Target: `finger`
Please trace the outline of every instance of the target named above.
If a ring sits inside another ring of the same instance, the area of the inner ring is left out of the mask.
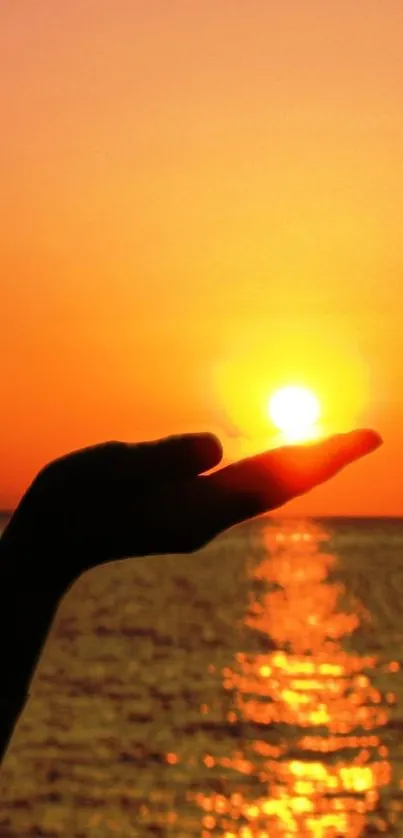
[[[148,478],[153,481],[173,480],[191,478],[211,469],[221,462],[223,452],[222,445],[217,437],[210,433],[199,433],[174,436],[159,440],[131,445],[127,445],[126,453],[127,459],[127,467],[132,473],[134,477]]]
[[[376,449],[383,442],[378,434],[371,430],[359,430],[346,434],[340,434],[314,444],[282,447],[244,460],[222,469],[203,479],[204,511],[206,527],[210,527],[215,534],[247,519],[279,507],[288,501],[332,477],[345,466]]]
[[[54,460],[42,469],[37,478],[38,487],[51,487],[55,490],[62,485],[64,493],[72,490],[86,493],[90,492],[94,502],[101,496],[109,503],[116,501],[124,494],[150,483],[189,479],[211,469],[221,461],[223,452],[221,443],[216,436],[210,433],[188,434],[172,436],[159,440],[134,444],[117,441],[108,442],[84,448],[70,453]]]
[[[80,478],[94,482],[99,481],[113,485],[120,482],[125,483],[148,478],[152,481],[171,479],[183,479],[196,476],[216,466],[222,459],[222,445],[216,436],[210,433],[190,433],[182,435],[172,436],[159,440],[134,444],[117,441],[109,442],[81,449],[55,460],[44,469],[43,473],[51,473],[60,472],[64,480],[68,478],[76,480]]]

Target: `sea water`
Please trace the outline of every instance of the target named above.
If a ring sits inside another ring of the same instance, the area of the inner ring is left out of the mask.
[[[195,555],[123,560],[88,572],[73,585],[60,606],[32,684],[30,697],[1,768],[0,835],[4,838],[39,836],[75,838],[170,836],[177,838],[268,838],[403,835],[403,519],[309,519],[261,518],[232,530]]]

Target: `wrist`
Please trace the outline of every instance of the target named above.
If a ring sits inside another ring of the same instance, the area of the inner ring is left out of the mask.
[[[29,696],[29,688],[61,598],[55,589],[41,589],[37,584],[33,585],[25,579],[23,574],[18,573],[19,561],[0,543],[0,655],[2,670],[0,698],[0,762],[10,740],[15,726]]]
[[[4,585],[11,592],[18,592],[22,596],[36,596],[39,602],[51,604],[59,602],[74,579],[69,579],[63,571],[67,565],[66,560],[58,553],[57,549],[52,553],[47,554],[46,550],[37,546],[33,541],[19,539],[6,529],[0,538],[0,592]]]

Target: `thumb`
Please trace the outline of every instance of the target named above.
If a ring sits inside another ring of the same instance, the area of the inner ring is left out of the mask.
[[[373,451],[381,445],[382,441],[378,434],[371,430],[363,429],[344,434],[337,435],[313,444],[290,446],[275,449],[235,463],[208,476],[201,481],[200,489],[203,493],[203,512],[213,535],[240,522],[278,507],[295,497],[330,479],[347,465]]]

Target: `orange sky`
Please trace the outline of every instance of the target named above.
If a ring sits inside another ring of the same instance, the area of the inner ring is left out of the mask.
[[[198,3],[175,0],[43,0],[39,3],[5,0],[0,4],[1,104],[1,332],[0,507],[13,507],[41,465],[66,451],[108,439],[143,440],[183,430],[213,428],[221,434],[229,457],[245,450],[228,431],[233,421],[258,449],[265,432],[258,413],[274,387],[295,378],[314,386],[323,404],[328,431],[375,426],[384,435],[385,447],[329,484],[285,508],[288,513],[345,514],[403,514],[403,442],[400,435],[403,370],[403,240],[401,232],[403,193],[403,8],[400,3],[369,0],[281,0],[204,0]]]

